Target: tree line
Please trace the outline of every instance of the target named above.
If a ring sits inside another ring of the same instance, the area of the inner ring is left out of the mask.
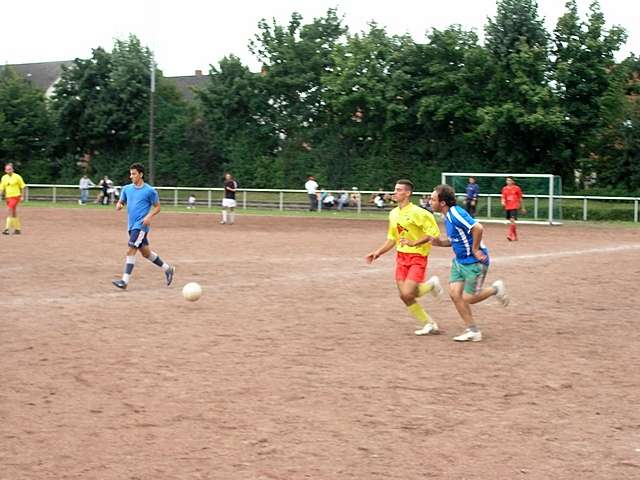
[[[607,27],[597,0],[581,18],[575,0],[569,0],[552,33],[546,31],[535,0],[499,0],[495,17],[487,20],[483,44],[476,33],[455,24],[443,30],[431,29],[420,42],[407,35],[391,35],[374,22],[364,31],[352,34],[335,8],[308,22],[294,12],[287,24],[261,20],[249,49],[262,64],[261,72],[253,72],[233,54],[212,65],[206,85],[195,92],[195,101],[185,101],[172,83],[156,70],[155,117],[155,167],[157,185],[217,186],[224,172],[231,170],[245,187],[300,188],[307,175],[315,175],[323,187],[372,189],[390,186],[398,177],[409,177],[426,190],[438,182],[441,171],[552,173],[562,176],[565,189],[627,194],[640,192],[640,59],[632,54],[621,62],[615,58],[627,38],[623,27]],[[51,99],[6,67],[0,73],[0,160],[16,162],[29,182],[75,182],[83,170],[125,181],[129,163],[148,160],[151,53],[134,35],[114,43],[111,53],[98,46],[89,59],[77,59],[65,69]]]

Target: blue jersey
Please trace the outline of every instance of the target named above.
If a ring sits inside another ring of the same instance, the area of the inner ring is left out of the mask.
[[[126,185],[121,191],[120,200],[122,203],[126,203],[128,216],[128,231],[137,229],[149,232],[149,226],[142,225],[143,220],[153,206],[159,203],[159,196],[155,189],[149,185],[145,183],[141,187],[137,187],[133,184]]]
[[[473,241],[472,228],[477,222],[467,211],[456,205],[450,207],[447,213],[444,217],[444,221],[447,235],[451,243],[455,256],[457,262],[461,264],[470,264],[479,262],[472,253]],[[488,256],[488,250],[481,241],[480,248],[483,253]],[[486,264],[489,261],[487,256]]]
[[[466,198],[469,200],[473,200],[478,198],[479,194],[479,185],[475,183],[468,183],[465,190],[466,194]]]

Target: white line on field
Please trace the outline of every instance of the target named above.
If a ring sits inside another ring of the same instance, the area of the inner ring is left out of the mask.
[[[0,300],[0,306],[63,304],[93,304],[98,299],[121,299],[130,298],[141,294],[162,297],[165,292],[180,296],[180,287],[170,289],[162,288],[145,288],[136,286],[135,290],[128,292],[113,290],[62,296],[58,295],[54,296],[30,295],[5,297]],[[336,270],[330,263],[310,273],[291,271],[280,273],[276,273],[270,278],[270,282],[277,281],[303,281],[313,279],[332,279],[355,278],[359,276],[385,276],[390,275],[390,264],[369,266],[360,264],[349,270]],[[492,263],[504,263],[551,258],[559,258],[594,254],[598,255],[628,251],[640,250],[640,244],[630,244],[619,246],[541,253],[492,257]],[[249,282],[235,278],[227,278],[220,281],[216,288],[218,292],[228,291],[239,288],[246,288],[257,285],[255,279]],[[432,266],[444,267],[450,264],[450,258],[431,258],[428,263]],[[179,263],[207,263],[200,260],[182,258]],[[199,282],[203,285],[206,293],[212,283],[210,278],[206,284],[201,278]],[[338,260],[344,266],[344,259],[327,257],[327,260]],[[104,283],[107,290],[112,287],[106,279]],[[391,254],[387,260],[389,264]]]

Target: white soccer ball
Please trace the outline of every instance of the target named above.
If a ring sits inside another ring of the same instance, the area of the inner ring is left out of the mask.
[[[197,301],[201,297],[202,293],[202,289],[198,283],[194,282],[186,283],[183,288],[182,293],[185,299],[189,301]]]

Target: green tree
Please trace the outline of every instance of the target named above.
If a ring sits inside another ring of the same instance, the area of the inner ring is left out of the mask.
[[[594,150],[598,150],[598,143],[602,137],[599,131],[606,127],[612,115],[616,117],[624,98],[621,80],[617,74],[614,56],[624,42],[626,37],[623,29],[614,26],[606,32],[604,17],[597,2],[593,2],[586,22],[581,22],[575,0],[569,0],[566,5],[567,11],[558,21],[554,34],[553,67],[553,77],[560,105],[565,116],[565,132],[561,156],[567,164],[572,165],[583,174],[583,181],[593,173]]]
[[[499,3],[497,17],[486,26],[486,46],[495,72],[489,85],[485,106],[480,111],[482,122],[477,131],[479,136],[484,137],[488,153],[493,160],[487,168],[500,171],[546,172],[559,174],[568,179],[573,173],[570,165],[557,164],[556,146],[563,135],[564,119],[548,81],[549,64],[548,51],[548,36],[537,13],[537,3],[533,0],[504,0]]]
[[[127,41],[116,40],[111,54],[99,47],[93,50],[91,59],[76,59],[71,66],[65,68],[53,95],[53,106],[61,131],[60,145],[64,151],[90,159],[97,154],[112,155],[128,159],[143,156],[148,136],[148,113],[151,53],[148,48],[142,46],[133,34]]]
[[[210,73],[210,81],[205,87],[196,92],[201,108],[206,130],[210,140],[210,149],[214,155],[210,159],[209,170],[221,178],[224,170],[230,170],[247,186],[269,186],[273,185],[265,168],[273,158],[277,144],[276,128],[270,115],[271,111],[263,77],[250,71],[236,56],[222,58],[218,68],[212,67]],[[281,176],[274,166],[272,173],[275,177]],[[260,164],[260,168],[256,169],[256,163]]]
[[[329,9],[324,17],[317,18],[305,24],[300,14],[294,12],[287,26],[278,25],[274,20],[270,23],[263,19],[258,25],[259,31],[250,44],[250,49],[262,63],[265,91],[270,103],[270,121],[275,129],[279,144],[278,163],[281,167],[285,185],[299,187],[308,173],[313,169],[315,145],[318,140],[316,136],[318,127],[324,123],[325,108],[322,102],[322,75],[334,69],[334,59],[332,53],[336,44],[344,37],[346,30],[335,9]]]
[[[29,182],[49,182],[53,173],[53,165],[49,160],[50,149],[53,136],[52,132],[53,128],[44,93],[36,88],[10,68],[6,67],[0,69],[0,163],[13,162]]]

